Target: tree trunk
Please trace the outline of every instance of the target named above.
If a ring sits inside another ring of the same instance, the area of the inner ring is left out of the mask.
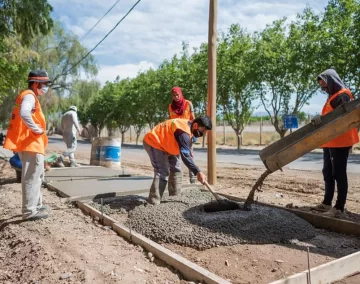
[[[121,145],[125,144],[124,143],[125,137],[125,133],[123,130],[121,133]]]
[[[136,133],[136,145],[138,145],[138,143],[141,132],[140,133]]]
[[[284,138],[287,131],[285,128],[284,130],[282,130],[279,132],[280,136],[280,138]]]
[[[242,141],[242,132],[238,131],[236,131],[237,139],[237,148],[238,150],[241,149]]]

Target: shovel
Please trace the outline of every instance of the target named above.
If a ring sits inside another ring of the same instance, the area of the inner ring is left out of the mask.
[[[238,203],[219,196],[212,188],[207,181],[204,181],[204,184],[207,188],[213,195],[215,198],[217,202],[211,202],[204,205],[204,211],[207,212],[215,212],[233,210],[241,209],[241,207]]]

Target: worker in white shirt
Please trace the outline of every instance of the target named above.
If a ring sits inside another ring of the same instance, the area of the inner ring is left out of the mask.
[[[77,106],[70,106],[69,110],[62,116],[61,123],[61,127],[63,135],[63,140],[66,144],[67,150],[60,155],[55,165],[60,167],[64,167],[63,160],[64,162],[65,157],[69,157],[70,163],[70,167],[76,167],[80,166],[75,162],[75,153],[77,145],[77,131],[81,135],[78,119],[77,112]]]

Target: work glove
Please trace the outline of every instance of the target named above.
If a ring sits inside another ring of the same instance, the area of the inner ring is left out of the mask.
[[[315,116],[311,119],[311,123],[315,126],[320,125],[322,122],[321,115],[317,115]]]

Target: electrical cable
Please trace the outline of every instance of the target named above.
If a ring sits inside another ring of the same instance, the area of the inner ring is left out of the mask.
[[[96,27],[109,12],[121,1],[119,0],[117,0],[104,15],[98,20],[94,26],[79,39],[79,41],[81,41]]]
[[[117,27],[131,12],[141,1],[142,0],[138,0],[130,9],[117,23],[96,45],[84,56],[76,63],[69,69],[67,70],[65,74],[61,74],[64,75],[69,74],[69,72],[73,69],[79,64],[88,56],[112,33]]]

